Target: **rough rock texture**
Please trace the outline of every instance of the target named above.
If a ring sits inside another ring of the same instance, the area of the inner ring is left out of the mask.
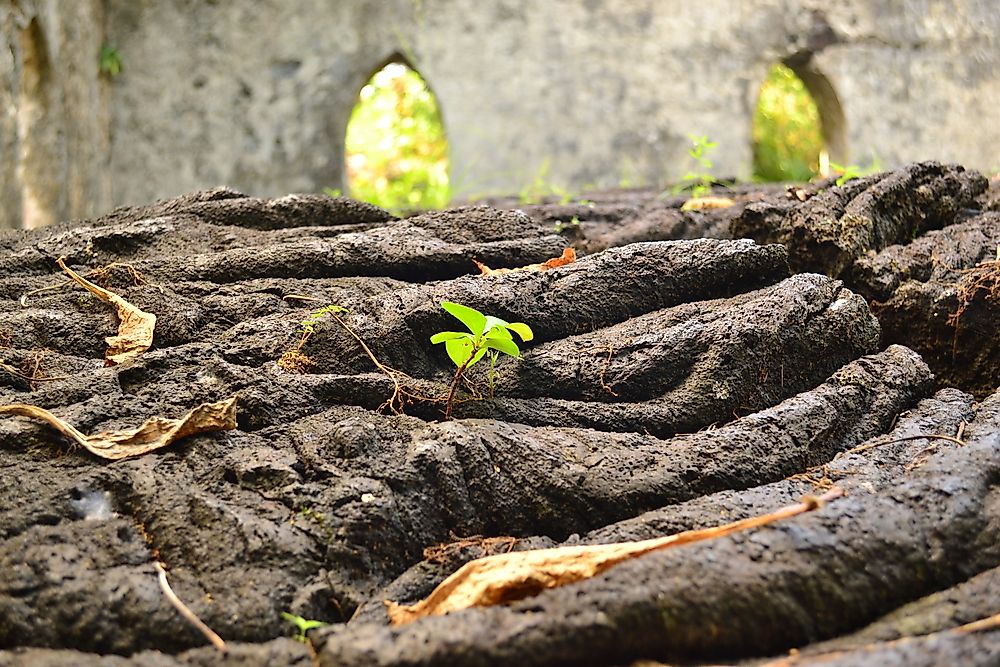
[[[626,182],[663,186],[691,169],[689,133],[708,134],[720,144],[712,156],[718,175],[751,176],[753,108],[769,67],[782,61],[794,68],[815,97],[833,162],[866,164],[876,155],[889,166],[933,156],[983,169],[995,167],[1000,124],[986,122],[1000,105],[1000,20],[994,0],[834,3],[824,0],[747,0],[734,9],[700,1],[514,0],[491,4],[473,0],[380,0],[378,12],[354,2],[260,0],[251,9],[240,3],[167,3],[150,0],[22,0],[0,4],[0,206],[0,227],[18,226],[22,218],[18,193],[31,192],[40,212],[31,222],[91,216],[114,205],[137,204],[214,184],[228,184],[261,197],[343,186],[345,129],[360,88],[389,59],[405,59],[418,68],[437,97],[447,126],[453,183],[463,195],[517,191],[539,179],[568,190]],[[97,71],[101,44],[116,45],[123,61],[122,73],[113,79]],[[48,55],[49,70],[39,86],[32,52]],[[27,182],[18,178],[17,147],[21,147]],[[25,43],[24,33],[33,19],[37,36]]]
[[[902,639],[894,642],[874,643],[831,654],[814,656],[808,655],[790,662],[778,661],[778,665],[838,667],[863,667],[869,665],[883,665],[889,667],[936,667],[942,665],[967,665],[971,667],[988,667],[996,664],[1000,656],[1000,633],[996,630],[971,633],[953,631]]]
[[[985,191],[988,181],[978,172],[966,172],[962,166],[927,162],[912,164],[897,170],[846,182],[843,186],[830,188],[800,205],[750,204],[732,224],[732,236],[752,238],[762,243],[782,243],[788,248],[790,266],[797,271],[818,271],[834,277],[843,277],[864,253],[907,241],[924,232],[951,224],[962,208],[973,205],[976,197]]]
[[[908,344],[920,352],[944,384],[957,384],[983,397],[1000,385],[1000,260],[1000,212],[966,215],[962,222],[925,235],[905,246],[892,246],[855,263],[853,285],[874,301],[873,308],[882,323],[884,341]]]
[[[858,631],[842,637],[810,646],[805,653],[811,655],[863,646],[877,642],[886,642],[915,635],[926,635],[951,629],[994,615],[996,611],[996,600],[1000,598],[1000,568],[992,568],[958,584],[903,606]]]
[[[814,271],[842,277],[847,287],[867,297],[882,326],[883,344],[905,344],[922,353],[943,386],[955,385],[984,397],[1000,385],[1000,373],[997,330],[1000,313],[1000,220],[997,212],[975,208],[988,206],[987,180],[980,174],[936,163],[916,163],[901,169],[853,180],[840,187],[802,189],[803,197],[781,198],[769,197],[748,206],[733,220],[731,232],[735,237],[748,236],[760,242],[780,242],[788,249],[790,267],[795,271]]]
[[[508,660],[530,665],[599,664],[629,658],[686,659],[748,656],[805,643],[843,631],[871,619],[906,600],[945,587],[1000,564],[1000,501],[995,484],[1000,474],[1000,397],[998,393],[984,404],[968,428],[966,447],[938,455],[884,492],[841,499],[818,512],[760,530],[653,554],[619,565],[604,574],[503,607],[471,609],[390,629],[369,623],[321,633],[321,665],[497,664]]]
[[[307,645],[287,638],[282,638],[259,644],[243,644],[236,642],[228,642],[226,655],[222,655],[213,647],[191,649],[174,655],[165,654],[158,651],[141,651],[129,657],[110,655],[85,654],[78,651],[52,649],[26,648],[0,653],[0,666],[5,667],[233,667],[252,665],[264,667],[308,667],[314,664],[312,651]]]
[[[312,658],[293,642],[282,610],[338,625],[322,634],[320,660],[332,664],[486,663],[495,662],[620,664],[632,658],[758,657],[853,631],[895,608],[997,566],[995,485],[998,396],[979,404],[955,389],[933,393],[933,376],[918,355],[903,346],[879,346],[880,330],[863,297],[823,274],[789,275],[785,247],[744,240],[704,239],[635,243],[594,253],[558,269],[480,276],[471,259],[501,267],[532,263],[560,253],[566,239],[524,213],[478,206],[397,220],[378,209],[320,195],[261,200],[220,188],[71,225],[0,235],[8,261],[0,266],[0,402],[44,406],[86,433],[135,426],[155,414],[174,418],[199,403],[238,395],[238,429],[198,435],[141,457],[108,463],[74,449],[47,425],[21,418],[0,419],[0,664],[295,664]],[[381,600],[414,601],[467,557],[502,549],[627,539],[765,513],[833,480],[851,496],[788,524],[623,565],[597,579],[505,608],[471,611],[387,630]],[[536,334],[518,358],[499,362],[490,398],[486,362],[473,368],[459,392],[455,421],[440,421],[453,366],[430,335],[461,325],[438,306],[447,298],[532,327]],[[110,308],[65,279],[51,264],[58,257],[158,318],[153,347],[129,365],[104,365],[105,338],[118,327]],[[163,597],[152,564],[163,561],[176,594],[235,648],[225,663]],[[312,360],[296,374],[275,363],[292,348]],[[331,302],[349,309],[319,320],[305,338],[302,322]],[[894,438],[962,433],[966,447],[924,439],[891,443]],[[395,379],[402,386],[406,414],[391,413]],[[719,626],[715,645],[697,630]]]
[[[651,539],[684,531],[712,527],[722,522],[749,518],[798,501],[802,496],[835,483],[852,495],[873,493],[890,488],[900,476],[930,453],[955,448],[957,444],[944,440],[928,440],[917,436],[932,433],[954,433],[975,415],[974,398],[955,389],[945,389],[899,415],[898,421],[885,436],[878,436],[855,448],[838,453],[829,462],[812,466],[802,473],[780,481],[745,489],[720,491],[639,514],[634,517],[568,538],[563,544],[598,544]],[[553,546],[554,542],[545,537],[511,538],[504,540],[477,540],[452,542],[425,552],[425,559],[407,571],[359,611],[354,621],[366,620],[385,624],[386,616],[382,599],[412,602],[425,596],[450,573],[469,560],[493,553]]]

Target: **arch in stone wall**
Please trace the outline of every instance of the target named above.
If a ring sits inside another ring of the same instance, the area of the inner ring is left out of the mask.
[[[422,72],[406,54],[396,51],[378,61],[378,65],[370,69],[354,89],[353,101],[344,128],[344,140],[343,144],[344,156],[344,167],[343,186],[345,191],[350,190],[350,169],[347,163],[349,157],[348,136],[350,130],[351,120],[357,107],[362,103],[361,98],[364,88],[371,83],[376,76],[392,65],[401,65],[418,76],[432,99],[440,125],[442,138],[447,145],[448,141],[448,134],[445,122],[445,117],[440,98],[435,92],[433,87]]]
[[[830,163],[849,164],[849,153],[846,117],[838,95],[832,83],[813,63],[810,55],[795,54],[763,67],[758,81],[766,82],[774,69],[780,66],[789,70],[799,81],[815,107],[818,118],[819,134],[822,141],[822,149],[819,157],[821,174],[828,174]],[[756,114],[761,104],[762,95],[765,87],[763,83],[759,83],[751,92],[749,100],[752,111],[751,126],[756,127]],[[756,155],[754,169],[757,170]]]
[[[810,60],[804,63],[800,62],[793,58],[789,58],[783,63],[793,71],[803,83],[816,104],[820,119],[821,128],[825,146],[831,161],[842,164],[849,163],[849,150],[847,140],[847,122],[841,102],[832,83]]]

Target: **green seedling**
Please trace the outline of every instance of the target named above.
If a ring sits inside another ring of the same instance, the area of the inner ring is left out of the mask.
[[[110,78],[114,78],[121,73],[123,65],[121,54],[116,47],[110,44],[103,44],[100,51],[99,60],[99,66],[100,72],[106,75]]]
[[[299,333],[307,337],[312,335],[315,331],[316,326],[325,316],[336,314],[346,314],[350,312],[347,308],[334,304],[319,309],[310,313],[308,317],[301,322],[301,327]]]
[[[578,216],[573,216],[569,222],[558,221],[553,225],[553,229],[558,235],[569,229],[580,227],[580,221]]]
[[[300,336],[296,345],[284,352],[277,362],[278,366],[288,371],[296,373],[305,373],[310,367],[314,365],[314,361],[303,352],[304,347],[310,338],[315,332],[317,326],[322,319],[328,316],[336,317],[351,311],[341,306],[334,304],[323,307],[310,313],[305,319],[300,322],[300,327],[297,332]]]
[[[310,630],[325,626],[327,623],[321,621],[306,619],[300,616],[295,615],[288,612],[281,612],[281,617],[285,620],[293,624],[297,629],[297,633],[293,638],[304,643],[308,642],[307,634]]]
[[[842,186],[848,181],[879,172],[882,168],[880,160],[876,158],[866,167],[862,167],[856,164],[842,165],[831,162],[830,167],[833,171],[840,174],[834,183],[838,186]]]
[[[466,370],[485,357],[490,358],[491,366],[489,377],[491,395],[493,390],[493,379],[495,364],[501,353],[514,357],[521,357],[520,350],[513,337],[514,332],[525,342],[532,340],[534,334],[528,325],[520,322],[510,323],[493,316],[488,316],[470,307],[451,302],[442,302],[441,307],[467,327],[469,332],[442,331],[429,338],[433,344],[444,343],[447,353],[457,368],[450,386],[444,414],[445,421],[450,419],[456,391]]]
[[[709,152],[716,148],[719,143],[710,140],[708,136],[689,134],[693,146],[688,151],[688,155],[696,162],[697,166],[694,171],[689,171],[683,176],[682,181],[672,191],[675,195],[686,189],[690,189],[693,199],[711,194],[715,179],[711,172],[715,164],[708,156]]]
[[[860,167],[856,165],[841,165],[831,162],[830,165],[831,169],[839,173],[835,183],[838,186],[842,186],[847,182],[858,178],[862,175],[862,171]]]
[[[711,172],[715,164],[708,158],[708,153],[716,147],[719,143],[711,141],[707,136],[698,136],[693,134],[688,136],[694,144],[687,153],[697,162],[701,169],[697,171],[689,172],[683,177],[684,181],[694,184],[692,188],[692,196],[697,198],[710,194],[714,179]]]
[[[328,187],[323,189],[322,193],[328,196],[335,198],[342,197],[343,193],[341,189],[337,188],[332,188]]]

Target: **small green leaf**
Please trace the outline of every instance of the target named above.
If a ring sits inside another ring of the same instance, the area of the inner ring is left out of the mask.
[[[472,366],[484,357],[487,352],[488,351],[486,347],[481,347],[475,354],[472,358],[467,365],[467,369]]]
[[[287,621],[295,625],[298,631],[294,638],[298,641],[303,642],[307,642],[306,633],[310,630],[318,628],[328,624],[319,620],[306,619],[300,616],[295,615],[288,612],[281,612],[281,617]]]
[[[517,345],[512,340],[500,339],[487,339],[484,345],[488,348],[493,349],[513,357],[520,357],[520,351]]]
[[[468,338],[445,340],[446,349],[449,356],[458,368],[467,362],[470,359],[474,346]]]
[[[304,632],[308,632],[309,630],[318,628],[327,625],[327,623],[321,621],[315,620],[307,620],[303,619],[303,623],[299,624],[299,628]]]
[[[506,325],[488,330],[483,339],[501,339],[512,340],[512,336]]]
[[[522,340],[526,342],[532,340],[534,336],[532,330],[527,324],[519,322],[506,324],[507,329],[516,333],[520,336]]]
[[[487,319],[485,315],[474,309],[463,305],[451,302],[441,302],[441,307],[451,314],[468,327],[473,334],[480,335],[485,331]]]
[[[464,338],[468,338],[471,334],[464,332],[457,332],[445,331],[433,335],[430,339],[433,345],[450,340],[454,340]]]
[[[488,333],[493,330],[507,326],[507,322],[503,320],[493,316],[486,316],[486,321],[483,328],[482,333]]]

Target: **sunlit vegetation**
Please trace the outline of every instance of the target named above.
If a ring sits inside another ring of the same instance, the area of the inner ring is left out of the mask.
[[[449,200],[448,147],[441,116],[435,97],[418,73],[401,63],[390,63],[376,73],[362,89],[359,100],[348,123],[345,144],[347,184],[352,197],[378,205],[398,213],[446,206]]]
[[[806,181],[820,172],[820,156],[824,149],[824,141],[819,113],[815,102],[800,78],[788,67],[779,64],[772,67],[767,78],[761,88],[753,123],[754,178],[761,181]]]

